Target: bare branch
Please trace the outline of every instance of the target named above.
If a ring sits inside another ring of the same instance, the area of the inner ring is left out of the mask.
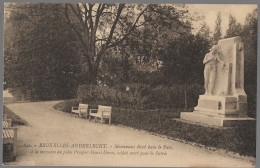
[[[80,13],[81,10],[79,9],[78,13],[75,8],[74,8],[72,4],[68,4],[72,10],[73,12],[77,17],[82,24],[83,21],[82,17]],[[78,5],[78,4],[77,3],[77,5]]]
[[[65,18],[66,18],[68,23],[72,29],[75,33],[80,42],[80,43],[83,47],[84,48],[86,53],[87,53],[86,56],[88,62],[91,63],[91,61],[89,57],[89,56],[88,52],[89,54],[88,44],[87,46],[83,38],[82,37],[81,33],[77,30],[71,21],[68,14],[68,6],[66,3],[65,8]]]
[[[118,22],[122,11],[125,6],[125,4],[120,4],[118,8],[118,9],[117,13],[116,18],[111,28],[110,33],[108,37],[108,39],[105,47],[107,47],[110,43],[112,39],[114,31]]]
[[[92,12],[93,4],[89,4],[88,17],[90,25],[91,32],[93,32],[93,25]]]
[[[142,12],[140,12],[137,18],[133,24],[132,25],[128,32],[129,33],[126,33],[123,37],[123,38],[116,42],[112,44],[107,46],[107,48],[115,47],[115,46],[119,44],[129,36],[134,29],[135,27],[136,29],[136,24],[137,24],[140,18],[148,8],[147,6]]]
[[[102,14],[102,13],[106,6],[105,4],[99,4],[96,15],[95,24],[94,28],[93,37],[92,37],[94,41],[94,37],[95,38],[98,27],[98,22],[99,24],[100,17]],[[94,52],[96,55],[96,47],[94,47]],[[94,44],[95,46],[97,41],[95,39]],[[102,44],[102,41],[101,42]]]
[[[86,30],[86,34],[88,38],[87,42],[89,45],[89,37],[90,31],[89,33],[88,19],[88,9],[86,4],[85,3],[81,3],[81,4],[84,8],[85,12],[84,10],[84,14],[85,20],[84,21]]]
[[[101,57],[104,53],[107,48],[107,47],[111,42],[114,32],[115,29],[120,17],[122,11],[125,6],[125,4],[119,4],[118,11],[117,9],[117,14],[112,26],[107,40],[105,44],[101,46],[101,48],[98,54],[97,53],[97,58],[96,63],[99,64],[101,59]]]
[[[106,5],[104,4],[99,4],[96,16],[95,24],[94,29],[95,33],[97,30],[99,21],[101,14],[102,16],[103,10],[104,10]]]
[[[88,9],[86,3],[82,3],[81,4],[84,8],[86,13],[87,11],[88,13]]]
[[[108,38],[104,38],[100,39],[98,39],[94,40],[97,42],[98,41],[106,41],[107,39]]]

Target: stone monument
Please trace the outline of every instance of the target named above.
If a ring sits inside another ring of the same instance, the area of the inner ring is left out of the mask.
[[[234,37],[232,38],[224,39],[219,41],[218,45],[214,45],[209,53],[205,57],[203,61],[205,65],[204,73],[205,83],[205,94],[199,96],[198,105],[194,108],[194,112],[182,112],[180,118],[184,120],[215,126],[226,127],[231,127],[236,126],[242,123],[248,122],[255,121],[255,119],[247,117],[247,96],[244,90],[244,51],[243,44],[240,37]]]

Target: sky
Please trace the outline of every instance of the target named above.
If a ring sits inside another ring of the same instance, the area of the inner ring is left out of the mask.
[[[245,19],[248,13],[251,13],[256,7],[257,9],[257,5],[253,4],[187,4],[188,9],[193,12],[197,12],[201,14],[205,17],[204,19],[198,22],[194,22],[193,25],[196,29],[193,31],[197,31],[201,26],[204,20],[206,22],[210,29],[211,33],[213,33],[217,16],[218,11],[220,11],[222,18],[222,35],[225,35],[225,33],[228,27],[229,17],[230,14],[236,18],[237,22],[243,24],[245,23]]]
[[[205,17],[204,18],[204,19],[198,21],[194,21],[193,23],[193,27],[195,28],[193,32],[195,33],[199,30],[203,23],[205,21],[209,27],[212,34],[213,34],[218,11],[219,12],[221,12],[222,22],[222,36],[224,36],[228,27],[229,17],[230,14],[235,17],[238,23],[244,24],[246,16],[250,13],[256,8],[257,8],[257,4],[185,4],[185,5],[188,9],[191,15],[193,15],[193,12],[196,12]]]

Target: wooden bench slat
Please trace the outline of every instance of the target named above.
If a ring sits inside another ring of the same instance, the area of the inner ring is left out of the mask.
[[[3,122],[3,127],[8,127],[8,123],[6,121],[4,124]]]
[[[16,137],[14,137],[15,135],[14,136],[15,132],[14,133],[15,130],[11,128],[5,128],[7,129],[3,129],[3,138],[11,138],[12,139]]]
[[[6,138],[9,138],[10,137],[9,134],[8,130],[5,130],[6,136]]]
[[[11,130],[7,129],[9,130],[6,131],[7,133],[8,138],[12,138],[11,134]]]
[[[3,125],[4,129],[6,127],[8,127],[8,122],[7,121],[3,121]]]
[[[7,138],[6,131],[7,130],[3,130],[3,138]]]
[[[7,122],[7,127],[12,127],[12,119],[4,119],[2,124],[4,128],[5,126],[6,128],[6,124]]]
[[[9,130],[6,130],[7,139],[8,138],[10,138]]]
[[[10,138],[9,134],[7,130],[3,130],[4,136],[4,138]]]
[[[7,138],[11,138],[10,133],[9,129],[8,131],[7,129],[6,132]]]
[[[13,139],[14,136],[14,130],[10,130],[10,134]]]

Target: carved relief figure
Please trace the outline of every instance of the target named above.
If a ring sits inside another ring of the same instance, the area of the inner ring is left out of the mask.
[[[211,52],[206,54],[204,60],[203,59],[203,64],[205,64],[204,75],[204,79],[205,95],[213,95],[214,93],[214,87],[217,70],[217,63],[221,62],[223,63],[225,62],[221,61],[218,55],[219,53],[219,47],[218,45],[214,45],[211,49],[210,51]]]

